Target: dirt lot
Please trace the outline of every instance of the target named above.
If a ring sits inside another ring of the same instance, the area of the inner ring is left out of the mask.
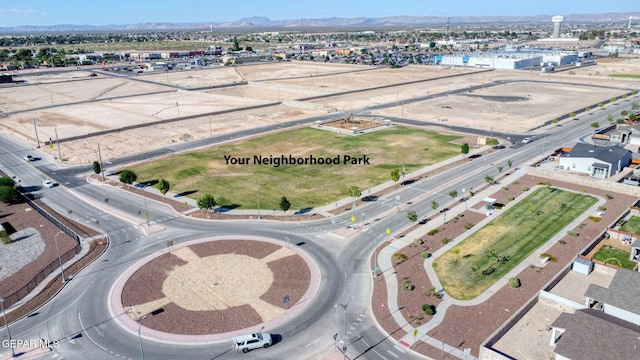
[[[299,62],[233,67],[219,67],[197,70],[128,76],[98,71],[98,77],[89,77],[89,71],[18,73],[16,79],[22,81],[20,85],[0,88],[0,131],[23,141],[28,146],[35,146],[34,120],[41,142],[60,139],[60,154],[66,164],[88,164],[97,159],[98,143],[104,160],[162,147],[172,143],[189,141],[246,129],[281,123],[337,111],[348,113],[381,104],[393,104],[397,106],[371,112],[381,117],[398,116],[430,123],[440,123],[515,132],[527,131],[559,116],[623,94],[630,88],[638,88],[638,79],[613,78],[608,75],[640,72],[640,62],[631,60],[600,65],[564,72],[544,74],[525,71],[482,71],[470,68],[455,68],[413,65],[399,69]],[[59,161],[59,149],[42,146],[41,150]],[[477,90],[454,95],[450,93],[472,86],[482,86]],[[65,139],[93,133],[96,137],[69,141]],[[436,98],[414,102],[410,100],[438,93]],[[121,130],[106,134],[100,133],[114,129]],[[323,96],[312,101],[303,98]],[[145,126],[140,128],[126,129],[132,126]],[[379,89],[368,89],[399,84]],[[192,118],[175,121],[186,116]]]

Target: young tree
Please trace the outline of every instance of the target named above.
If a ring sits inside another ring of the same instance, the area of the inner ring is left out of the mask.
[[[499,145],[499,140],[496,138],[489,138],[486,140],[486,144],[490,146],[495,146]]]
[[[508,160],[507,163],[507,164],[509,168],[510,169],[511,169],[513,165],[513,161],[512,160]]]
[[[169,191],[170,187],[170,183],[165,179],[160,179],[158,183],[160,193],[161,192],[164,196]]]
[[[215,207],[217,203],[212,195],[206,194],[197,201],[197,204],[198,208],[211,211]]]
[[[467,143],[465,143],[461,145],[461,152],[465,157],[469,152],[469,144]]]
[[[485,177],[485,181],[490,185],[494,184],[495,179],[492,176],[488,175],[486,176]]]
[[[400,173],[401,175],[400,169],[393,169],[390,174],[392,181],[397,182],[400,178]]]
[[[14,187],[15,185],[15,183],[13,179],[9,177],[0,177],[0,186],[5,186]]]
[[[7,203],[5,204],[11,203],[16,199],[18,194],[16,189],[15,186],[0,185],[0,202]]]
[[[434,211],[438,209],[439,205],[437,201],[436,203],[435,199],[433,202],[432,200],[431,206]]]
[[[137,179],[137,174],[131,170],[125,169],[120,173],[119,180],[123,183],[129,185],[136,181]]]
[[[455,199],[458,195],[458,194],[457,190],[453,190],[449,192],[450,197],[453,199]]]
[[[592,122],[590,126],[593,128],[597,128],[599,127],[599,123],[597,121],[593,121],[595,122]]]
[[[95,174],[100,174],[101,170],[101,166],[99,162],[97,161],[93,161],[93,170]]]
[[[498,173],[501,173],[503,170],[503,166],[499,166],[497,167]]]
[[[407,218],[412,222],[413,222],[417,221],[418,217],[417,212],[412,210],[407,213]]]
[[[289,209],[291,205],[287,198],[284,196],[283,196],[280,201],[279,206],[281,210],[285,213]]]

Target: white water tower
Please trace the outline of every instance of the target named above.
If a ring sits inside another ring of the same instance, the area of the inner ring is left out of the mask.
[[[564,19],[564,17],[562,16],[554,16],[552,17],[553,29],[552,38],[559,38],[560,36],[561,26]]]

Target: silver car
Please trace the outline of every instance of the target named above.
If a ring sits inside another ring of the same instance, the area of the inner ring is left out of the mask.
[[[253,333],[255,334],[242,335],[234,337],[232,341],[232,346],[234,350],[239,351],[246,353],[253,349],[262,348],[267,348],[272,345],[272,338],[271,334],[265,333]]]

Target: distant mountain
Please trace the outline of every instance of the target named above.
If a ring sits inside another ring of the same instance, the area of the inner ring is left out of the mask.
[[[415,26],[431,26],[445,24],[448,20],[451,26],[477,24],[525,24],[546,23],[551,24],[551,15],[537,15],[533,16],[466,16],[452,17],[422,16],[397,16],[374,18],[365,17],[343,18],[308,18],[273,21],[266,17],[258,16],[243,18],[236,21],[219,23],[169,23],[165,22],[112,25],[74,25],[66,24],[46,26],[30,26],[0,27],[0,33],[49,32],[71,32],[157,30],[188,29],[216,29],[220,30],[237,29],[299,29],[330,28],[369,28]],[[626,23],[630,16],[640,21],[640,12],[629,13],[573,14],[565,15],[565,23]]]

